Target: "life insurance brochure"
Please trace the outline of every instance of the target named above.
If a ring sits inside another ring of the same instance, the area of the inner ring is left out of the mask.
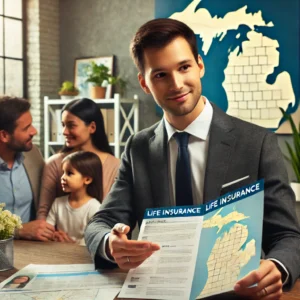
[[[120,293],[120,298],[169,299],[200,299],[223,293],[232,293],[235,283],[249,273],[259,267],[261,251],[264,204],[264,181],[260,180],[254,183],[221,196],[216,199],[199,206],[161,208],[146,210],[142,224],[139,239],[159,243],[161,248],[136,269],[130,270]]]
[[[165,299],[176,299],[180,300],[189,299],[194,273],[203,220],[202,206],[190,206],[188,207],[174,207],[154,209],[147,209],[140,230],[138,239],[154,242],[159,244],[161,248],[145,261],[142,265],[135,269],[131,269],[128,274],[119,296],[121,298]]]

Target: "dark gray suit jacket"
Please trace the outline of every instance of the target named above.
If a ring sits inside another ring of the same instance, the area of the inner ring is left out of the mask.
[[[295,212],[295,199],[289,183],[281,152],[278,146],[275,134],[265,129],[227,115],[213,104],[213,117],[210,132],[209,146],[204,185],[204,202],[210,201],[232,190],[246,185],[263,178],[265,182],[265,194],[263,232],[263,250],[267,258],[275,258],[285,265],[290,275],[287,287],[290,287],[300,274],[300,231]],[[97,268],[109,267],[110,263],[99,256],[99,245],[107,232],[117,223],[123,223],[128,225],[133,229],[137,220],[140,226],[146,208],[172,206],[169,190],[168,160],[167,153],[167,135],[163,120],[157,124],[130,137],[124,151],[118,177],[109,194],[104,201],[99,212],[92,219],[87,227],[85,235],[87,246],[93,257]],[[248,175],[249,178],[222,190],[222,185]]]

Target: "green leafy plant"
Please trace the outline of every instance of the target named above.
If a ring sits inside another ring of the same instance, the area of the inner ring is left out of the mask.
[[[284,156],[291,164],[295,173],[297,182],[300,183],[300,122],[297,129],[296,125],[291,116],[292,115],[287,114],[280,106],[279,110],[280,109],[285,119],[289,121],[292,131],[293,141],[294,147],[287,142],[286,143],[287,148],[289,153],[289,156],[284,155]]]
[[[109,68],[102,64],[97,65],[93,60],[85,69],[87,77],[86,82],[91,82],[94,86],[107,87],[108,84],[114,85],[118,86],[119,89],[121,94],[124,94],[126,87],[127,84],[125,80],[124,80],[119,76],[116,77],[111,75],[110,72]]]
[[[94,86],[106,87],[110,80],[111,82],[112,78],[115,78],[110,74],[109,69],[109,68],[102,64],[98,65],[94,62],[92,60],[91,64],[86,67],[86,72],[87,76],[88,76],[86,80],[87,82],[91,82]]]
[[[19,216],[17,216],[9,211],[7,210],[3,210],[5,206],[5,204],[4,203],[0,203],[0,240],[8,239],[9,238],[13,236],[14,234],[15,229],[18,228],[16,229],[22,228],[22,222]]]
[[[128,83],[119,76],[117,77],[115,77],[111,78],[110,83],[110,84],[115,85],[119,88],[119,93],[120,91],[121,96],[124,96],[126,90],[127,84]]]
[[[64,81],[59,91],[59,95],[63,95],[76,96],[79,94],[79,90],[74,86],[73,82],[69,81]]]

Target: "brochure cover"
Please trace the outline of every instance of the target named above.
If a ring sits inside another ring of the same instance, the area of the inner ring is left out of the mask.
[[[119,297],[124,298],[167,299],[180,299],[195,300],[232,291],[236,282],[251,271],[259,267],[261,251],[264,196],[263,179],[252,184],[221,196],[217,199],[199,206],[169,207],[146,210],[139,234],[139,240],[146,240],[159,243],[161,248],[137,268],[129,271]]]

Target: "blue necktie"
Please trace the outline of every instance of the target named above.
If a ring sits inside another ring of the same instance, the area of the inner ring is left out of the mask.
[[[189,205],[193,205],[193,201],[191,181],[191,171],[190,164],[189,155],[187,147],[188,147],[189,134],[185,132],[178,132],[173,135],[178,145],[178,154],[176,166],[176,184],[175,188],[176,194],[176,205],[179,206]]]

